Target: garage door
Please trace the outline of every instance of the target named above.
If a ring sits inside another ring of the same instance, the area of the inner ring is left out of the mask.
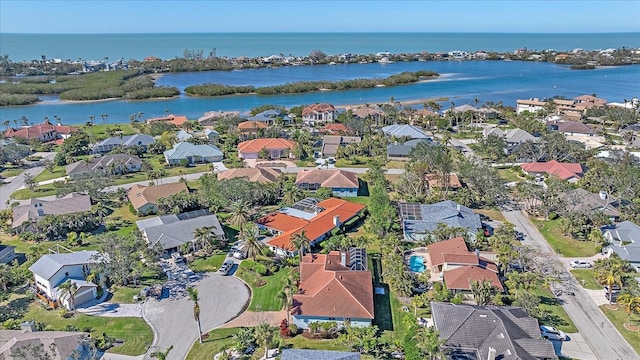
[[[86,302],[94,299],[93,290],[94,289],[90,288],[86,290],[86,292],[79,294],[76,295],[75,299],[75,303],[76,307]]]

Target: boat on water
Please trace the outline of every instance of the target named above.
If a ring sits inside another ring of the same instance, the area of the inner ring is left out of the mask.
[[[379,58],[378,63],[383,64],[390,64],[395,62],[393,61],[392,61],[385,57],[384,57],[380,59]]]

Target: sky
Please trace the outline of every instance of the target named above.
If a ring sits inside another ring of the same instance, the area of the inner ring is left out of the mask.
[[[564,0],[440,1],[388,1],[365,0],[323,1],[291,0],[287,1],[211,0],[186,0],[182,1],[164,0],[58,0],[54,1],[0,0],[0,33],[177,33],[248,32],[490,32],[549,33],[640,32],[640,0]]]

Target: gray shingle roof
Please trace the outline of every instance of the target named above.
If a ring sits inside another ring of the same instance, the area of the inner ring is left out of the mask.
[[[182,129],[176,134],[176,138],[178,141],[179,142],[184,142],[192,138],[194,136]]]
[[[412,149],[416,147],[420,142],[428,142],[433,144],[432,139],[413,139],[415,140],[410,140],[403,143],[392,143],[387,146],[387,156],[392,157],[408,157]]]
[[[13,355],[15,351],[26,346],[37,347],[41,347],[51,354],[47,359],[56,360],[65,360],[71,358],[71,354],[84,340],[87,334],[78,332],[56,331],[49,331],[25,332],[18,330],[2,330],[0,333],[0,340],[7,340],[0,348],[0,359],[14,359]],[[79,359],[88,359],[89,355],[84,351]],[[27,355],[27,358],[31,359],[31,355]]]
[[[99,254],[98,251],[82,251],[78,252],[70,253],[50,254],[44,255],[28,268],[31,272],[40,276],[46,279],[50,279],[55,273],[65,266],[77,265],[95,263],[99,262],[98,258]]]
[[[552,344],[547,340],[541,339],[537,320],[528,316],[524,308],[508,306],[482,306],[460,305],[432,302],[431,306],[434,325],[441,339],[445,341],[444,347],[451,349],[461,348],[469,350],[474,349],[477,353],[479,359],[487,359],[490,346],[496,350],[496,357],[505,360],[517,360],[549,358],[553,359],[557,358]]]
[[[204,158],[214,157],[219,156],[223,156],[223,153],[216,147],[212,145],[205,144],[197,145],[187,142],[180,142],[182,143],[175,144],[172,149],[165,151],[164,154],[169,160],[173,160],[184,159],[190,156],[198,156]]]
[[[58,215],[89,211],[91,210],[91,205],[90,196],[76,193],[71,193],[62,198],[53,200],[45,200],[36,198],[30,199],[27,204],[16,206],[13,210],[13,220],[12,227],[16,228],[29,219],[39,219],[43,216],[50,215]]]
[[[603,229],[604,236],[607,240],[612,242],[610,246],[614,252],[624,259],[636,264],[640,262],[640,226],[637,225],[629,221],[625,221],[615,225],[615,227]]]
[[[96,143],[93,147],[106,146],[108,145],[117,146],[121,144],[125,147],[136,146],[147,146],[152,144],[156,141],[152,136],[144,134],[133,134],[135,135],[123,136],[121,139],[118,135],[101,141]]]
[[[463,227],[474,233],[482,227],[480,216],[467,207],[458,204],[450,200],[446,200],[441,202],[429,205],[423,204],[400,204],[400,210],[405,232],[416,233],[424,233],[434,230],[440,222],[450,227]],[[405,209],[419,206],[419,212],[418,217],[414,218]]]
[[[383,133],[388,136],[403,137],[408,137],[414,139],[427,139],[428,137],[422,130],[414,126],[406,124],[404,125],[395,124],[388,126],[382,128]]]
[[[110,164],[114,164],[118,166],[121,164],[131,167],[141,165],[141,161],[139,157],[135,155],[123,154],[111,154],[100,157],[90,158],[88,163],[84,161],[78,161],[66,166],[65,168],[67,175],[79,174],[106,169],[108,169]]]
[[[360,360],[360,354],[355,352],[345,352],[337,351],[319,350],[297,349],[284,349],[280,358],[282,360]]]
[[[519,144],[528,141],[537,141],[538,139],[526,131],[516,128],[517,129],[512,129],[506,132],[505,137],[505,141],[508,143],[515,143]]]
[[[159,242],[165,250],[177,247],[194,240],[193,233],[196,228],[207,227],[212,227],[212,233],[220,237],[224,236],[224,232],[216,216],[203,210],[176,215],[161,216],[143,220],[136,222],[138,229],[144,233],[147,239],[150,244],[155,244]]]

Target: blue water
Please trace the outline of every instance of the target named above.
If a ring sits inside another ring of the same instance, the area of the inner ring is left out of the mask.
[[[277,54],[304,56],[315,50],[321,50],[328,54],[342,54],[346,53],[369,54],[385,51],[395,53],[412,52],[446,52],[452,50],[476,51],[480,50],[506,52],[525,47],[533,50],[556,49],[564,52],[578,47],[586,50],[627,47],[640,47],[640,33],[553,34],[455,33],[267,33],[141,34],[16,34],[0,33],[0,55],[8,54],[13,61],[40,59],[43,54],[48,58],[99,60],[107,57],[111,60],[120,59],[142,59],[148,56],[154,56],[165,59],[183,56],[184,50],[202,50],[205,56],[215,50],[216,56],[248,56],[253,57]]]
[[[409,267],[412,272],[421,273],[425,271],[426,267],[424,264],[424,258],[420,256],[411,256],[410,258]]]
[[[139,101],[111,101],[88,103],[62,103],[55,96],[42,97],[43,101],[34,105],[15,107],[0,107],[0,121],[18,119],[24,115],[33,122],[41,122],[44,117],[59,116],[64,124],[83,124],[93,115],[108,114],[109,123],[128,123],[130,114],[144,112],[144,118],[165,115],[165,110],[195,119],[212,110],[229,110],[247,111],[254,107],[266,104],[275,104],[288,107],[319,102],[327,102],[338,105],[387,102],[393,96],[397,101],[446,97],[450,100],[440,103],[445,110],[454,102],[456,106],[468,103],[473,104],[475,97],[481,102],[493,101],[516,107],[516,99],[535,97],[543,98],[560,95],[570,98],[584,94],[594,94],[610,101],[620,101],[640,96],[640,65],[612,67],[581,71],[569,69],[565,66],[547,63],[511,61],[442,61],[382,64],[363,64],[307,66],[255,69],[224,72],[220,71],[166,74],[156,82],[160,85],[173,85],[182,89],[185,85],[209,82],[262,86],[302,80],[336,80],[366,77],[383,77],[404,71],[433,70],[441,74],[440,78],[421,83],[389,88],[384,87],[371,89],[269,96],[247,95],[210,98],[191,98],[184,95],[176,99]]]

